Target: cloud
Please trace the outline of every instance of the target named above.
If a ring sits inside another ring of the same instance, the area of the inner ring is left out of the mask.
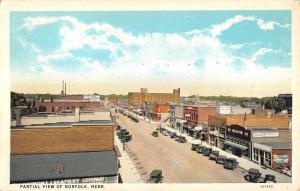
[[[71,81],[86,81],[101,83],[137,83],[135,84],[164,83],[173,86],[177,83],[191,87],[191,84],[198,84],[198,89],[207,84],[223,84],[224,87],[236,88],[238,86],[241,88],[259,87],[264,88],[272,87],[276,88],[281,80],[287,83],[291,82],[291,69],[272,66],[270,67],[263,67],[256,61],[261,57],[270,52],[278,54],[282,54],[284,52],[268,48],[260,47],[249,57],[243,57],[235,53],[235,50],[242,50],[246,44],[224,44],[218,38],[223,31],[227,30],[235,24],[245,21],[249,21],[256,22],[259,28],[263,30],[273,30],[275,26],[284,27],[278,23],[273,21],[266,22],[253,16],[244,16],[238,15],[222,23],[216,25],[204,30],[195,30],[184,33],[152,33],[134,34],[125,31],[121,28],[105,23],[83,23],[73,17],[31,17],[25,18],[23,27],[33,31],[35,27],[56,23],[67,23],[70,25],[62,25],[59,31],[61,38],[61,48],[52,52],[36,55],[36,64],[31,67],[32,71],[57,79],[68,79]],[[84,50],[87,45],[93,50],[107,50],[110,54],[111,60],[107,61],[82,55],[78,56],[72,54],[71,50]],[[79,62],[80,71],[72,72],[61,71],[59,67],[52,65],[54,61],[58,62],[67,58],[71,58]]]
[[[236,15],[235,17],[228,19],[224,22],[219,24],[213,25],[210,30],[211,35],[215,38],[221,35],[223,31],[225,31],[229,29],[234,25],[240,23],[244,21],[249,21],[256,22],[257,26],[262,30],[274,30],[274,27],[277,26],[283,28],[289,28],[290,26],[289,24],[283,25],[275,21],[267,21],[267,22],[254,16],[250,16]]]

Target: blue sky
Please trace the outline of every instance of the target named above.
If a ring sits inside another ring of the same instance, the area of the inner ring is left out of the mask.
[[[71,92],[92,93],[91,91],[102,93],[126,93],[130,91],[137,91],[141,87],[147,87],[155,91],[170,91],[174,88],[181,87],[184,94],[217,95],[244,95],[254,94],[258,96],[268,95],[291,91],[291,13],[287,11],[135,11],[93,12],[12,12],[10,16],[10,34],[12,89],[16,91],[31,92],[39,90],[43,92],[60,92],[60,81],[66,80],[73,84]]]

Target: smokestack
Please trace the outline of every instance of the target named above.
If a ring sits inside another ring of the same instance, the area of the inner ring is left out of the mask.
[[[65,96],[67,92],[66,91],[66,81],[65,84]]]
[[[61,93],[63,96],[64,92],[64,81],[62,81],[62,89]]]

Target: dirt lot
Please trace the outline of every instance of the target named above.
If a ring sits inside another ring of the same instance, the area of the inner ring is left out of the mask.
[[[179,143],[167,136],[159,135],[159,137],[152,137],[151,132],[156,129],[156,126],[152,125],[143,121],[136,123],[132,121],[128,118],[122,115],[118,114],[117,123],[128,130],[133,135],[133,140],[127,144],[126,148],[128,152],[132,157],[140,173],[147,176],[153,169],[162,169],[164,178],[163,182],[166,183],[237,183],[246,182],[243,177],[247,174],[238,169],[233,171],[224,169],[222,165],[217,164],[206,157],[191,150],[191,145],[188,143]]]

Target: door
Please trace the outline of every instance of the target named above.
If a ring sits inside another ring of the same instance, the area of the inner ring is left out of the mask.
[[[261,149],[260,152],[260,165],[264,166],[264,153]]]

